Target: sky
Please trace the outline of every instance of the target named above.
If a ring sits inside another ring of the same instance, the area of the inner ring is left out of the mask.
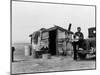
[[[23,42],[25,43],[30,42],[30,38],[29,35],[35,31],[39,30],[41,28],[49,28],[55,26],[53,25],[57,25],[63,28],[68,29],[69,23],[71,23],[72,24],[71,31],[75,32],[77,31],[77,27],[81,27],[83,33],[85,38],[88,38],[88,28],[93,27],[95,27],[95,7],[91,6],[87,6],[71,5],[55,4],[39,3],[24,2],[20,2],[12,1],[12,42],[14,43]]]

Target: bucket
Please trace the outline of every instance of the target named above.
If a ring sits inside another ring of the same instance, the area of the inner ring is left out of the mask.
[[[45,59],[50,59],[51,57],[51,55],[49,54],[42,54],[42,58]]]

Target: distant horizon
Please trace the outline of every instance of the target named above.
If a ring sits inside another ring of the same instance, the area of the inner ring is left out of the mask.
[[[12,41],[11,40],[12,44],[19,43],[30,43],[30,41],[18,41],[14,42]],[[87,38],[89,37],[85,38],[85,39],[89,39]],[[90,26],[90,28],[91,28],[91,27]],[[32,33],[33,33],[33,32],[32,31]]]
[[[12,42],[12,44],[21,43],[31,43],[29,42],[20,41],[18,42]]]

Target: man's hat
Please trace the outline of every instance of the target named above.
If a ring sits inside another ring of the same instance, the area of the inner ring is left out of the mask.
[[[77,27],[77,29],[81,29],[81,27]]]

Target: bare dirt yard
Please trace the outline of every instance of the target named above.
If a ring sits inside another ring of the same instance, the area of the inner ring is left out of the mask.
[[[11,63],[11,70],[12,74],[26,73],[30,73],[43,72],[57,71],[72,70],[79,70],[83,69],[81,70],[86,69],[95,69],[95,60],[81,60],[77,61],[73,60],[73,58],[68,56],[62,57],[63,56],[56,57],[58,56],[52,56],[51,59],[46,59],[48,60],[42,59],[36,59],[31,56],[24,56],[24,47],[16,47],[16,51],[14,53],[14,62]]]

